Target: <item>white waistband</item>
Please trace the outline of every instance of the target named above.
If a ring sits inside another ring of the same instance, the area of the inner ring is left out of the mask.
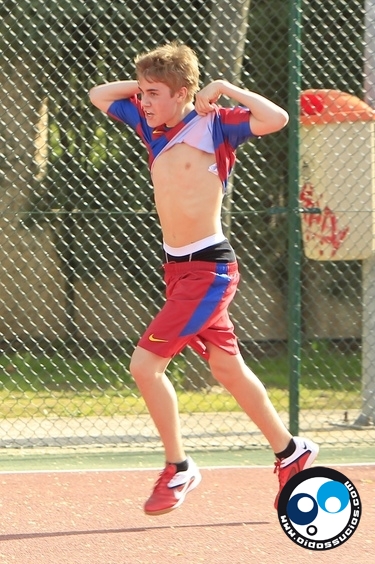
[[[213,245],[220,243],[225,240],[225,235],[221,232],[210,236],[185,246],[175,248],[168,245],[164,242],[163,247],[166,253],[170,255],[178,257],[192,254]]]

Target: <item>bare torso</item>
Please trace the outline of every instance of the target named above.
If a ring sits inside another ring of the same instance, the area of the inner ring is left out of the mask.
[[[221,219],[222,185],[218,176],[208,170],[209,166],[215,163],[215,156],[190,146],[184,143],[179,143],[160,155],[153,164],[152,175],[156,208],[160,221],[164,240],[169,246],[177,248],[190,244],[217,233],[221,232]]]

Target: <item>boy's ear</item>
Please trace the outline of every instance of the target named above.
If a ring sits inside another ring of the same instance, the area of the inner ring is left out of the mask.
[[[181,87],[179,91],[177,93],[177,97],[180,101],[184,101],[186,99],[187,95],[187,88],[185,87]]]

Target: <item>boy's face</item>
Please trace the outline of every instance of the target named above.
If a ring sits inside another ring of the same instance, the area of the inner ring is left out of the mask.
[[[176,125],[180,120],[185,98],[182,94],[181,90],[172,95],[170,87],[164,83],[160,82],[150,82],[140,77],[138,84],[141,94],[141,101],[142,105],[148,125],[153,128],[165,124],[170,127]]]

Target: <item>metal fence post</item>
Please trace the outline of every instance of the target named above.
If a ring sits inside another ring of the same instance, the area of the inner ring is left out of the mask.
[[[361,412],[355,421],[355,425],[364,426],[375,424],[375,370],[374,366],[375,356],[375,335],[374,331],[375,319],[375,255],[363,261],[362,268],[363,316],[362,343],[362,405]],[[365,43],[366,47],[364,64],[365,78],[365,97],[368,104],[373,108],[375,107],[375,42],[374,38],[375,20],[375,4],[374,0],[366,0],[365,5]]]
[[[289,173],[288,234],[288,347],[289,369],[289,426],[292,434],[298,434],[299,426],[299,389],[301,350],[301,234],[299,212],[299,137],[301,74],[301,0],[290,0],[290,22],[289,91],[289,111],[290,115],[289,136]]]

